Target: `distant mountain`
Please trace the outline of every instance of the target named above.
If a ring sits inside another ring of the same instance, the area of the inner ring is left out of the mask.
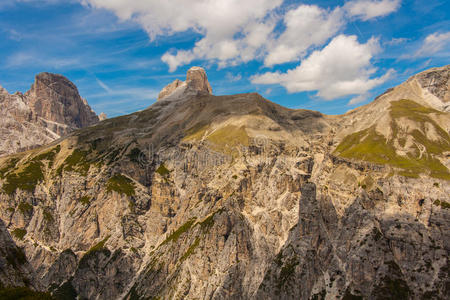
[[[204,69],[195,67],[184,82],[176,81],[163,90],[157,102],[145,110],[111,119],[69,133],[66,137],[41,148],[0,158],[0,216],[12,236],[36,274],[34,287],[51,293],[57,299],[275,299],[446,299],[449,294],[450,209],[449,158],[450,149],[448,99],[450,66],[422,72],[382,95],[369,104],[339,116],[327,116],[315,111],[284,108],[254,93],[225,96],[213,96]],[[6,281],[0,276],[2,286],[12,285]]]
[[[342,116],[336,129],[336,137],[343,140],[334,151],[337,156],[353,159],[358,159],[381,164],[387,164],[407,176],[417,176],[424,173],[432,177],[450,180],[449,166],[450,144],[450,66],[431,69],[413,76],[404,83],[388,91],[367,105],[358,108]]]
[[[81,98],[75,85],[63,76],[49,73],[41,73],[36,76],[35,81],[30,90],[23,94],[18,92],[12,95],[0,86],[0,137],[2,141],[0,145],[0,155],[10,154],[29,149],[46,144],[59,138],[76,129],[82,128],[97,123],[100,119],[90,107],[85,99]]]

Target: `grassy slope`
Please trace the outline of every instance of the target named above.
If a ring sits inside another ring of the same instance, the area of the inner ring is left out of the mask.
[[[342,157],[367,161],[380,164],[387,164],[399,169],[398,173],[405,176],[416,177],[421,173],[426,173],[432,177],[450,180],[450,175],[449,170],[433,155],[441,155],[443,152],[450,151],[450,137],[428,114],[440,114],[441,112],[420,105],[415,102],[408,100],[399,100],[391,103],[390,114],[392,118],[392,124],[393,136],[388,140],[382,135],[376,132],[375,126],[352,134],[344,138],[333,153]],[[400,144],[404,143],[405,138],[400,135],[398,123],[401,118],[407,118],[417,123],[423,131],[417,130],[413,130],[410,134],[414,138],[415,142],[424,146],[426,150],[421,156],[418,148],[404,156],[398,155],[395,150],[394,141],[396,138]],[[426,123],[431,124],[439,136],[439,140],[431,140],[423,133]]]

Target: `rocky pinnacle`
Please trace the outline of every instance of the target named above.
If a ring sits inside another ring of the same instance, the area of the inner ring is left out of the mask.
[[[158,101],[167,97],[171,95],[175,94],[175,91],[179,91],[183,94],[187,92],[193,92],[197,94],[203,94],[212,95],[212,89],[207,77],[206,73],[204,69],[200,67],[192,67],[187,71],[186,80],[185,82],[181,81],[177,79],[163,88],[158,96]]]

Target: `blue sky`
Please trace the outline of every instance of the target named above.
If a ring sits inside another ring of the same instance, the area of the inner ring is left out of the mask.
[[[388,88],[397,85],[415,73],[425,69],[448,64],[450,59],[450,2],[443,0],[351,0],[347,1],[237,0],[144,0],[140,1],[112,0],[1,0],[0,5],[0,84],[10,92],[28,90],[37,73],[45,71],[63,74],[77,85],[81,94],[97,113],[104,112],[110,117],[133,112],[147,107],[154,102],[160,89],[175,79],[184,79],[187,69],[195,65],[205,67],[215,95],[256,92],[277,103],[292,108],[314,109],[329,114],[340,114],[368,102]]]

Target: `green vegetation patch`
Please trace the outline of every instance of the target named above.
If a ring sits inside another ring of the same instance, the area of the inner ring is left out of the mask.
[[[108,240],[109,240],[110,236],[107,236],[101,241],[89,249],[85,254],[86,255],[90,254],[90,253],[98,251],[105,248],[105,245]]]
[[[91,152],[78,149],[75,149],[64,161],[62,165],[57,169],[57,175],[61,175],[63,171],[72,172],[76,172],[84,176],[86,176],[90,168],[91,164],[87,157],[89,153]]]
[[[7,160],[2,168],[0,168],[0,178],[5,178],[5,175],[12,170],[15,169],[16,166],[20,159],[21,158],[12,158],[8,160]]]
[[[145,160],[146,158],[144,153],[138,148],[133,148],[127,156],[130,160],[130,161],[135,163],[139,163],[143,162],[140,160]]]
[[[166,176],[170,175],[170,170],[168,170],[166,166],[165,167],[164,163],[161,163],[159,167],[156,169],[156,173],[157,173],[163,177],[168,177]]]
[[[124,194],[128,196],[132,196],[135,195],[135,185],[133,181],[127,177],[121,174],[116,174],[108,180],[107,185],[107,191],[110,192],[114,191],[120,194]]]
[[[387,164],[397,168],[404,169],[397,173],[401,175],[411,177],[418,177],[418,174],[427,171],[431,177],[450,180],[450,174],[448,170],[439,160],[424,153],[421,157],[410,154],[403,156],[397,155],[393,144],[385,139],[382,135],[377,133],[374,127],[357,132],[348,136],[339,144],[334,153],[345,158],[362,160],[379,164]]]
[[[441,208],[446,209],[450,209],[450,203],[447,202],[442,200],[443,201],[437,200],[436,200],[432,203],[437,206],[441,206]]]
[[[6,259],[9,265],[14,266],[12,267],[17,268],[19,267],[27,262],[27,259],[23,249],[22,249],[18,247],[13,247],[15,248],[11,248],[10,251],[7,252]]]
[[[48,151],[38,155],[33,158],[24,165],[22,171],[18,172],[19,171],[11,172],[15,169],[17,169],[17,164],[20,159],[16,157],[7,161],[6,166],[0,169],[0,177],[7,180],[3,186],[3,190],[6,194],[11,195],[18,189],[26,191],[33,192],[38,183],[44,180],[44,175],[42,169],[44,165],[43,161],[48,161],[50,168],[53,164],[54,158],[60,151],[60,147],[59,145]]]
[[[379,164],[387,164],[399,169],[398,174],[410,177],[418,177],[419,173],[427,172],[431,177],[450,180],[450,172],[440,161],[431,155],[439,155],[446,151],[450,151],[450,137],[446,131],[430,118],[429,114],[442,114],[439,111],[422,106],[415,102],[410,100],[400,100],[391,102],[390,114],[393,120],[391,124],[393,132],[393,138],[388,140],[383,136],[375,131],[375,126],[349,135],[343,139],[334,152],[336,154],[342,157],[346,158],[362,160]],[[410,134],[416,142],[422,144],[426,149],[426,153],[421,153],[417,147],[413,152],[403,156],[397,155],[394,146],[394,139],[398,139],[400,144],[405,144],[404,136],[399,138],[399,128],[397,124],[399,118],[407,118],[417,123],[422,130],[413,130]],[[426,124],[432,125],[440,138],[437,140],[430,140],[421,132],[425,132]]]
[[[53,292],[53,295],[56,299],[61,300],[76,300],[77,298],[77,293],[75,289],[72,284],[72,279],[66,281]]]
[[[209,232],[210,228],[212,228],[214,224],[214,217],[218,214],[222,213],[224,210],[224,208],[221,208],[213,213],[204,220],[201,222],[199,222],[199,226],[200,225],[203,232]]]
[[[228,125],[215,131],[208,135],[208,130],[210,127],[204,123],[198,123],[187,131],[184,139],[182,140],[189,141],[193,140],[196,141],[200,140],[206,136],[206,140],[210,142],[215,150],[227,153],[233,152],[233,148],[239,146],[249,146],[249,137],[244,126],[239,127],[234,125]]]
[[[192,127],[186,131],[186,135],[183,140],[186,141],[194,140],[195,141],[201,140],[205,134],[209,126],[202,122],[200,122]]]
[[[106,242],[107,242],[110,237],[111,236],[107,236],[101,241],[95,245],[90,248],[83,256],[80,260],[80,264],[79,262],[80,267],[86,266],[87,265],[87,261],[94,256],[95,256],[96,253],[101,252],[105,252],[109,257],[110,253],[109,251],[105,246]]]
[[[298,258],[294,257],[285,262],[281,269],[280,273],[278,277],[277,285],[277,289],[279,290],[283,287],[287,287],[286,286],[289,282],[291,278],[295,273],[295,269],[296,267],[299,263]]]
[[[25,229],[19,228],[15,228],[17,229],[14,229],[11,233],[13,236],[20,240],[23,240],[25,235],[27,234],[27,230]]]
[[[54,222],[54,218],[51,212],[51,209],[49,208],[45,208],[43,211],[43,216],[44,220],[48,223],[52,223]]]
[[[38,155],[31,160],[34,161],[39,161],[39,162],[44,160],[49,161],[49,166],[50,168],[53,164],[54,160],[56,156],[60,151],[62,146],[58,145],[57,146],[50,150],[44,153]]]
[[[181,262],[182,262],[188,258],[194,253],[195,249],[199,246],[200,240],[200,239],[201,238],[197,237],[194,242],[194,243],[190,245],[188,249],[183,255],[181,258]]]
[[[166,244],[170,242],[176,242],[182,234],[190,230],[194,224],[196,220],[196,218],[192,218],[189,220],[181,226],[175,231],[166,238],[161,244],[162,245]]]
[[[18,189],[31,192],[35,190],[36,185],[40,182],[44,180],[44,175],[42,171],[43,166],[42,162],[34,161],[30,161],[21,172],[17,173],[11,173],[6,176],[6,182],[3,186],[3,189],[6,194],[11,195]]]
[[[89,205],[91,200],[91,198],[90,197],[85,195],[86,196],[81,197],[78,201],[84,205]]]
[[[52,297],[50,293],[46,292],[40,292],[34,291],[29,288],[25,287],[16,287],[12,288],[0,289],[0,299],[10,299],[31,300],[54,300],[56,299]]]
[[[33,210],[33,206],[30,204],[26,202],[20,202],[18,206],[18,209],[23,215],[27,215],[31,214],[32,210]]]
[[[228,125],[223,128],[217,130],[207,137],[207,140],[215,145],[218,150],[225,150],[226,152],[231,148],[242,145],[243,146],[249,146],[249,137],[244,127],[239,127],[232,125]]]
[[[426,120],[424,116],[431,113],[439,114],[443,113],[439,111],[428,107],[423,106],[412,100],[402,99],[403,100],[393,101],[391,103],[390,113],[392,117],[397,118],[405,117],[410,118],[414,120]]]
[[[343,300],[363,300],[364,298],[362,296],[354,295],[351,293],[350,287],[348,287],[342,299]]]

